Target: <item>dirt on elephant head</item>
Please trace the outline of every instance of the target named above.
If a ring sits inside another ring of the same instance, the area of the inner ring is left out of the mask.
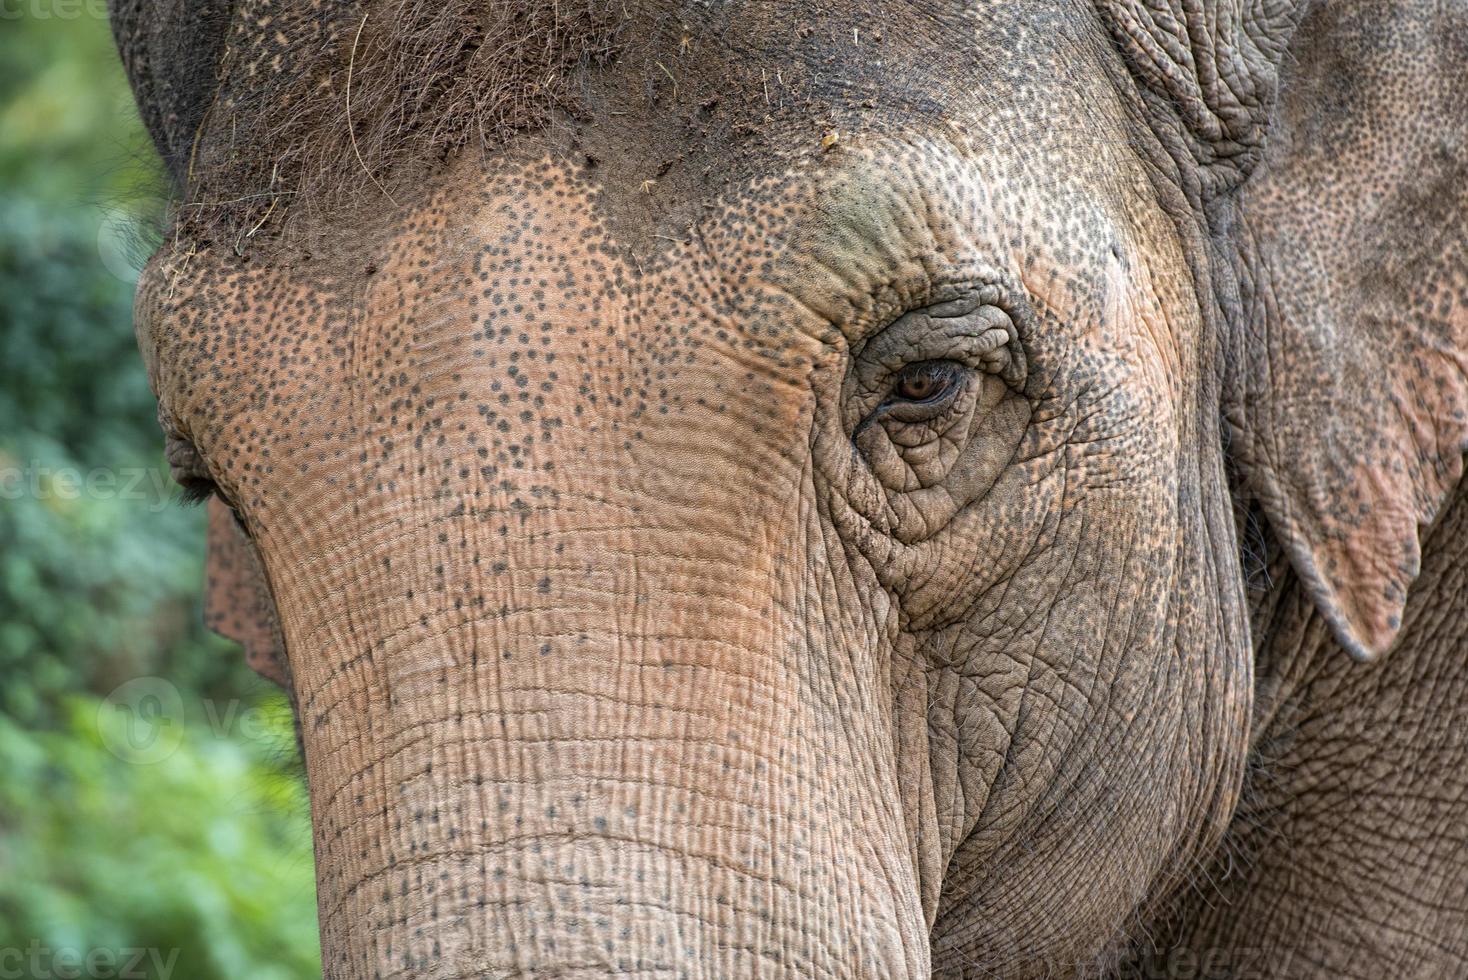
[[[251,227],[298,203],[341,206],[361,187],[392,197],[408,185],[417,167],[471,146],[486,153],[516,132],[539,127],[556,111],[577,112],[574,80],[581,68],[607,60],[616,51],[621,6],[612,0],[559,0],[555,3],[524,4],[503,0],[367,0],[321,0],[291,4],[243,0],[235,6],[215,76],[220,83],[195,135],[182,180],[188,199],[186,218],[195,226]]]

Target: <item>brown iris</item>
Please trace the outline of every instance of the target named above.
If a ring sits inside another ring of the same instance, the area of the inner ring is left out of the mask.
[[[892,395],[895,400],[914,402],[926,402],[939,399],[950,391],[956,383],[955,372],[952,365],[939,362],[925,362],[907,366],[899,375],[893,389]]]

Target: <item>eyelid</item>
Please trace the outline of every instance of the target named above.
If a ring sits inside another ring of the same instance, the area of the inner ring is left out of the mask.
[[[180,436],[168,435],[165,444],[165,453],[173,478],[180,483],[188,479],[209,478],[209,471],[202,457],[192,443]]]
[[[964,316],[973,312],[982,306],[995,304],[985,302],[983,297],[976,295],[966,295],[958,298],[937,303],[917,311],[924,313],[933,318],[952,318]]]
[[[910,364],[925,360],[956,360],[978,370],[985,369],[983,357],[1013,340],[1013,324],[1005,311],[992,305],[980,304],[958,315],[936,316],[931,309],[913,311],[901,317],[867,344],[857,357],[858,362],[879,367],[891,374]]]
[[[170,476],[181,488],[180,502],[185,506],[203,505],[211,496],[217,496],[234,510],[234,505],[221,491],[202,456],[190,441],[180,436],[168,435],[164,451],[170,467]]]

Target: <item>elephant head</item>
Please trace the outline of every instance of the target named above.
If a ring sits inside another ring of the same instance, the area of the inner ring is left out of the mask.
[[[1236,514],[1256,503],[1347,650],[1366,658],[1387,650],[1417,564],[1419,535],[1460,475],[1465,436],[1463,189],[1465,112],[1441,78],[1463,50],[1464,15],[1443,5],[1267,2],[801,3],[216,0],[206,5],[117,0],[113,23],[145,118],[182,194],[175,226],[139,284],[136,323],[177,479],[211,495],[211,617],[296,704],[311,792],[325,968],[331,978],[595,975],[1038,976],[1099,970],[1212,852],[1234,811],[1250,742],[1254,658]]]

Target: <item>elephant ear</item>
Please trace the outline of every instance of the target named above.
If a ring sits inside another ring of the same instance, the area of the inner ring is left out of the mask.
[[[212,497],[208,505],[205,623],[213,631],[242,645],[249,665],[263,676],[289,690],[288,664],[272,598],[253,543],[244,533],[226,504]]]
[[[1374,660],[1391,646],[1399,630],[1408,589],[1420,570],[1420,539],[1461,477],[1468,440],[1468,4],[1435,0],[1336,0],[1312,4],[1298,26],[1281,76],[1277,107],[1260,162],[1238,196],[1240,339],[1231,358],[1230,445],[1247,483],[1340,644],[1359,660]]]
[[[216,71],[233,14],[234,0],[109,0],[109,16],[117,45],[141,115],[158,152],[176,181],[183,185],[194,140],[218,86]]]

